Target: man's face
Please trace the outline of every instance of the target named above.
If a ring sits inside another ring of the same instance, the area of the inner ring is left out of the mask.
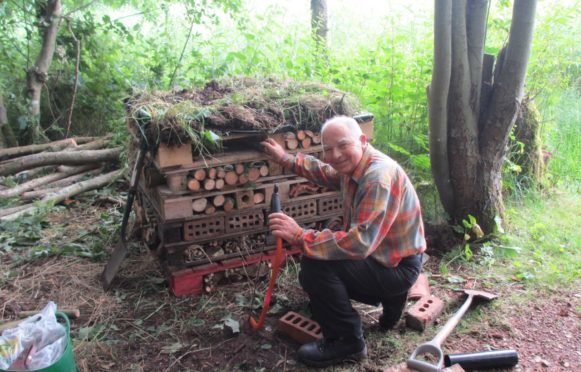
[[[361,160],[363,155],[364,147],[366,143],[366,138],[363,134],[358,138],[343,125],[337,124],[329,124],[323,133],[323,140],[324,160],[340,173],[346,175],[350,176],[353,172]]]

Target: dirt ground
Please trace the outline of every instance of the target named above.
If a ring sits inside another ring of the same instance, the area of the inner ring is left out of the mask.
[[[221,285],[214,292],[196,297],[175,297],[170,293],[167,282],[156,259],[146,249],[135,243],[111,290],[107,292],[102,291],[98,278],[105,263],[77,256],[60,256],[36,259],[23,264],[15,264],[9,255],[0,256],[0,319],[15,319],[18,311],[42,308],[51,299],[61,308],[80,308],[82,317],[71,321],[75,358],[80,371],[300,371],[309,369],[296,360],[297,343],[277,331],[277,319],[290,310],[305,313],[308,301],[297,282],[298,263],[290,261],[279,279],[266,327],[256,334],[247,327],[250,303],[256,286],[255,304],[260,304],[267,282],[266,278],[256,285],[250,280]],[[376,327],[381,308],[353,304],[362,315],[369,352],[369,358],[360,364],[345,364],[326,370],[341,371],[381,371],[405,361],[416,345],[433,337],[439,328],[460,305],[462,300],[453,289],[461,286],[495,292],[500,297],[489,304],[481,304],[470,310],[443,346],[445,354],[496,349],[515,349],[519,356],[518,371],[575,371],[581,367],[580,296],[579,288],[562,288],[555,290],[531,291],[526,284],[471,272],[450,270],[447,275],[438,275],[438,259],[433,255],[423,270],[430,278],[432,292],[445,301],[446,307],[440,321],[421,334],[406,327],[403,321],[393,330],[383,333]],[[86,236],[100,233],[94,228],[102,223],[102,215],[115,206],[106,205],[90,207],[74,206],[51,213],[44,238],[37,244],[46,245],[73,240],[82,243]],[[460,285],[449,278],[463,278]],[[59,226],[57,234],[52,227]]]

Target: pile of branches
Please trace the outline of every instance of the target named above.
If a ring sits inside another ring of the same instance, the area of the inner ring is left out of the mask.
[[[24,214],[34,212],[39,204],[32,201],[39,200],[46,204],[57,204],[81,193],[108,185],[122,174],[122,169],[110,170],[112,164],[116,164],[122,151],[122,147],[106,148],[110,143],[110,137],[78,137],[42,144],[0,149],[0,201],[4,200],[3,205],[10,206],[0,210],[0,221],[12,220]]]
[[[354,116],[359,105],[352,96],[329,86],[317,83],[288,80],[279,80],[271,78],[261,80],[243,77],[209,81],[203,89],[166,92],[139,92],[126,100],[129,130],[133,133],[143,135],[154,150],[160,143],[172,146],[191,142],[195,147],[209,137],[205,132],[210,131],[218,136],[227,135],[230,131],[246,130],[271,132],[282,126],[290,125],[298,129],[318,131],[325,120],[336,115]]]

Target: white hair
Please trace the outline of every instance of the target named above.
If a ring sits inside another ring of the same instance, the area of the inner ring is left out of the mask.
[[[359,139],[362,134],[363,134],[361,129],[359,125],[356,120],[351,117],[342,115],[340,116],[336,116],[329,119],[324,123],[321,129],[321,137],[327,127],[331,125],[338,125],[346,127],[351,135],[353,139]]]

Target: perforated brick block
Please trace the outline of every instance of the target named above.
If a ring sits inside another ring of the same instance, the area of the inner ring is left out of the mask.
[[[278,320],[278,329],[294,340],[302,344],[318,340],[323,337],[322,331],[318,323],[311,319],[307,318],[302,315],[295,312],[290,311]]]
[[[265,224],[264,219],[264,215],[262,210],[255,210],[253,211],[240,213],[226,217],[226,233],[249,231],[259,228],[263,227]]]
[[[321,217],[335,212],[342,211],[343,208],[342,203],[342,199],[341,195],[337,195],[333,196],[318,199],[318,213]]]
[[[209,217],[204,219],[196,220],[184,223],[183,228],[183,232],[184,240],[189,241],[204,238],[213,237],[217,237],[225,233],[224,218],[222,217]]]
[[[315,198],[311,198],[313,199],[303,200],[304,201],[286,203],[282,208],[284,213],[295,219],[307,218],[317,215],[317,202]]]
[[[431,292],[428,279],[424,274],[420,274],[418,278],[414,284],[409,291],[408,299],[413,300],[417,300],[423,297],[430,296]]]
[[[423,297],[414,304],[406,313],[405,320],[406,318],[406,325],[411,328],[419,331],[423,331],[437,319],[442,313],[444,306],[444,302],[440,299],[432,295]]]

